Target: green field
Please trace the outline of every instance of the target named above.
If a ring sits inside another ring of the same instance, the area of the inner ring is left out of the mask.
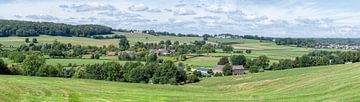
[[[301,102],[308,101],[340,101],[345,102],[356,101],[360,101],[360,63],[340,65],[315,67],[309,68],[303,68],[280,71],[273,71],[255,74],[249,74],[241,76],[209,78],[202,79],[199,83],[183,85],[184,86],[163,85],[141,84],[103,81],[79,79],[49,78],[37,77],[0,75],[0,100],[8,102],[21,101],[86,101],[84,102],[93,101],[153,101],[157,102],[162,101],[193,101],[197,102],[202,101],[278,101],[293,102],[297,101]]]
[[[298,57],[307,54],[312,51],[318,50],[335,51],[344,51],[346,50],[336,49],[323,49],[305,48],[299,47],[285,46],[277,45],[273,43],[269,42],[260,42],[259,40],[243,39],[228,39],[210,38],[209,41],[214,42],[219,42],[223,43],[228,44],[234,47],[234,50],[240,50],[244,51],[244,55],[248,58],[256,58],[262,55],[266,55],[270,60],[271,63],[278,62],[278,60],[283,59],[295,59],[295,57]],[[196,66],[203,67],[211,67],[217,64],[217,63],[221,57],[229,57],[233,55],[242,55],[239,53],[225,53],[220,50],[222,49],[217,49],[217,53],[201,54],[201,57],[193,57],[185,61],[184,62],[184,63]],[[247,54],[246,55],[245,50],[252,50],[252,54]],[[199,54],[189,54],[187,55],[194,56]]]
[[[0,37],[0,42],[6,47],[12,46],[17,47],[21,45],[21,44],[25,44],[25,39],[28,38],[31,40],[33,38],[37,38],[38,42],[43,43],[51,43],[55,40],[56,40],[63,43],[70,43],[74,45],[87,45],[98,46],[109,45],[113,45],[117,46],[119,41],[118,39],[101,39],[101,40],[89,38],[81,37],[70,37],[56,36],[52,36],[42,35],[38,37]],[[192,42],[196,40],[201,40],[201,38],[199,37],[184,37],[164,36],[155,36],[146,34],[138,33],[129,33],[117,32],[113,32],[116,34],[125,35],[131,44],[133,44],[139,41],[140,42],[158,42],[162,40],[166,41],[164,40],[178,41],[181,43],[188,43]]]

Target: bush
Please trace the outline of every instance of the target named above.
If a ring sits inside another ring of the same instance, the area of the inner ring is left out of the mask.
[[[22,68],[24,71],[24,73],[22,74],[30,76],[35,76],[39,68],[45,64],[45,59],[41,58],[37,55],[30,55],[28,56],[27,56],[22,64]]]
[[[26,57],[26,55],[25,55],[20,52],[14,52],[10,53],[10,55],[8,57],[9,59],[14,61],[16,63],[22,63]]]
[[[218,65],[222,65],[229,64],[229,62],[228,57],[223,57],[219,60]]]
[[[57,69],[55,69],[57,68],[51,65],[42,65],[38,70],[36,73],[36,76],[47,77],[58,77],[59,73],[62,73]]]
[[[10,74],[10,72],[8,68],[3,59],[0,59],[0,74]]]

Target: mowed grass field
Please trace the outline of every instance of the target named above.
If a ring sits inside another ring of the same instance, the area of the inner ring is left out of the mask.
[[[310,52],[317,50],[336,51],[345,51],[347,50],[335,49],[323,49],[305,48],[299,47],[285,46],[277,45],[271,42],[260,42],[259,40],[245,39],[225,39],[213,38],[209,38],[210,43],[211,42],[219,42],[223,43],[228,44],[234,47],[234,50],[241,50],[245,53],[241,54],[239,53],[228,53],[222,52],[222,50],[221,49],[217,49],[217,53],[201,54],[201,57],[192,57],[184,62],[184,63],[189,64],[200,67],[210,67],[215,66],[221,57],[229,57],[233,55],[244,55],[248,58],[257,58],[262,55],[266,55],[270,60],[270,63],[278,62],[281,59],[295,59],[295,58],[309,53]],[[247,54],[246,55],[245,50],[252,50],[252,54]],[[195,56],[198,54],[188,54],[191,56]]]
[[[113,45],[117,46],[119,42],[119,39],[96,39],[81,37],[68,37],[58,36],[54,36],[40,35],[42,36],[35,37],[0,37],[0,43],[4,45],[6,47],[12,46],[17,47],[23,44],[25,44],[25,39],[28,38],[30,39],[30,42],[33,38],[37,38],[38,42],[43,43],[51,43],[55,40],[56,40],[63,43],[70,43],[74,45],[83,45],[88,46],[86,45],[98,46],[109,45]],[[140,42],[159,42],[162,40],[166,41],[164,40],[178,41],[181,43],[189,43],[193,42],[197,40],[201,40],[203,38],[197,37],[184,37],[164,36],[156,36],[140,33],[130,33],[118,32],[114,32],[114,34],[118,34],[126,36],[130,43],[131,44],[133,44],[139,41]]]
[[[101,101],[105,102],[110,101],[151,101],[155,102],[168,101],[174,102],[179,101],[191,101],[195,102],[204,101],[268,101],[297,102],[319,101],[342,102],[356,102],[360,101],[360,63],[351,64],[305,68],[294,69],[281,71],[272,71],[254,74],[248,74],[241,76],[206,78],[198,83],[178,86],[168,85],[158,85],[135,83],[129,83],[102,81],[95,80],[77,79],[52,78],[38,77],[0,75],[0,100],[5,102],[24,101],[49,101],[53,102],[60,101],[79,101],[88,102]]]

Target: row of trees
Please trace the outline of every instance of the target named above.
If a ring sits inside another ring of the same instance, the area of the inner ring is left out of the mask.
[[[24,61],[23,61],[19,70],[20,74],[28,76],[54,77],[71,77],[89,79],[103,80],[114,81],[128,82],[137,83],[143,83],[166,84],[171,84],[176,85],[200,81],[198,77],[191,74],[187,74],[184,70],[171,61],[166,61],[162,63],[149,63],[143,64],[139,62],[133,63],[135,62],[128,62],[123,65],[117,62],[107,62],[102,64],[98,64],[88,65],[70,68],[65,68],[59,64],[55,66],[45,64],[45,59],[40,56],[35,54],[27,55]],[[0,74],[5,74],[9,73],[5,63],[1,58],[0,60]]]
[[[312,39],[300,38],[276,38],[275,40],[275,44],[280,45],[294,45],[298,47],[302,47],[315,48],[317,46],[318,42]]]
[[[356,62],[360,62],[360,51],[353,51],[341,52],[335,51],[337,52],[325,51],[315,51],[305,55],[304,55],[300,57],[296,57],[295,60],[285,59],[279,61],[279,63],[275,63],[269,68],[272,70],[281,70],[295,68],[303,67],[320,66],[324,65],[343,64],[350,62],[354,63]]]
[[[24,37],[29,36],[38,36],[42,34],[46,35],[57,36],[72,36],[85,37],[89,37],[93,35],[106,34],[111,34],[112,28],[104,26],[98,25],[72,25],[60,23],[42,22],[21,21],[11,20],[0,20],[0,37],[11,36],[20,36]]]

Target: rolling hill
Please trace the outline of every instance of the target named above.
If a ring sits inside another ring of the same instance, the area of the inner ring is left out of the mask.
[[[141,84],[115,82],[79,79],[49,78],[36,77],[0,75],[0,100],[5,101],[93,101],[153,101],[157,102],[162,101],[213,101],[278,101],[293,102],[297,101],[301,102],[306,101],[345,101],[349,102],[354,101],[360,101],[360,73],[360,63],[337,65],[295,69],[279,71],[272,71],[255,74],[249,74],[241,76],[208,78],[203,79],[198,83],[180,86]]]

